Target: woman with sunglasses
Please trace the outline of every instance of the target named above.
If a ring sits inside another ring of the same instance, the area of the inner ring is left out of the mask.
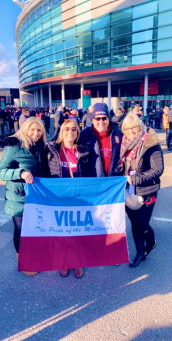
[[[47,147],[48,147],[49,151],[48,155],[50,172],[52,177],[62,177],[66,178],[71,177],[86,177],[90,176],[90,169],[89,154],[85,147],[77,145],[77,142],[80,134],[80,130],[78,125],[76,121],[71,119],[67,119],[61,126],[59,136],[56,142],[50,142]],[[77,278],[82,277],[84,272],[82,268],[74,269],[74,273]],[[66,277],[69,273],[69,269],[65,269],[59,272],[61,276]]]
[[[128,114],[124,120],[122,126],[122,131],[124,134],[122,141],[120,155],[119,168],[128,178],[127,189],[130,194],[135,194],[139,197],[135,197],[138,201],[139,208],[137,205],[131,206],[132,202],[126,202],[126,211],[132,226],[132,231],[137,253],[132,263],[129,264],[130,267],[134,267],[138,266],[140,262],[146,260],[146,256],[156,247],[156,242],[154,232],[149,223],[151,218],[154,206],[157,199],[157,192],[160,187],[160,176],[162,175],[164,167],[162,150],[161,149],[156,132],[151,128],[146,128],[142,122],[136,114]]]

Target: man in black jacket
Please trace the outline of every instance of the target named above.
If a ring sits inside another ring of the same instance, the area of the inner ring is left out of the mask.
[[[93,111],[92,115],[93,119],[92,122],[92,126],[82,130],[79,141],[79,144],[86,145],[91,155],[91,176],[96,177],[107,176],[111,176],[115,175],[115,169],[119,160],[121,140],[122,140],[122,134],[117,125],[110,122],[110,117],[108,108],[105,103],[96,103],[93,107]]]

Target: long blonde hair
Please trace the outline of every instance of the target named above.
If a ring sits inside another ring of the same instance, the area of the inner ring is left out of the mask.
[[[74,144],[75,148],[77,146],[75,145],[78,140],[80,135],[80,131],[79,127],[77,123],[74,119],[66,119],[68,120],[64,120],[66,121],[61,125],[59,135],[57,140],[56,143],[61,144],[63,147],[63,130],[69,123],[73,123],[73,124],[77,129],[77,137],[75,141],[74,140]]]
[[[35,117],[30,117],[26,119],[18,131],[14,134],[12,136],[17,138],[22,142],[21,147],[29,149],[33,144],[32,140],[27,136],[27,133],[31,125],[35,123],[39,125],[41,129],[42,135],[40,139],[46,144],[46,134],[44,126],[42,122],[39,118]]]

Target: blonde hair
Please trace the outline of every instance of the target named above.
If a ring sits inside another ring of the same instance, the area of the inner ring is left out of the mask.
[[[77,129],[77,137],[75,141],[74,142],[75,144],[78,140],[80,135],[80,130],[78,125],[76,121],[72,119],[66,119],[68,120],[64,120],[66,121],[61,125],[58,139],[57,139],[56,143],[64,145],[63,144],[63,130],[69,123],[73,123],[73,124]]]
[[[29,149],[33,144],[32,140],[27,136],[27,133],[32,124],[36,123],[37,124],[40,126],[42,134],[41,138],[45,145],[46,143],[46,134],[44,126],[42,122],[39,118],[35,117],[30,117],[26,119],[18,131],[14,134],[12,136],[17,138],[22,142],[21,147]]]
[[[140,130],[144,130],[146,133],[146,127],[136,114],[132,113],[130,113],[124,118],[122,126],[122,131],[125,135],[125,129],[127,125],[128,127],[128,124],[134,124],[138,126],[140,126]]]

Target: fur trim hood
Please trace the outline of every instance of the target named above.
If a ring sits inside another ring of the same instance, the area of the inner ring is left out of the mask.
[[[0,147],[3,148],[7,146],[14,146],[16,145],[21,146],[21,143],[19,139],[15,137],[11,136],[12,137],[6,137],[0,140]]]
[[[147,149],[154,146],[159,144],[159,142],[157,134],[154,129],[150,128],[148,128],[147,131],[149,134],[147,138],[144,143],[144,147]]]

